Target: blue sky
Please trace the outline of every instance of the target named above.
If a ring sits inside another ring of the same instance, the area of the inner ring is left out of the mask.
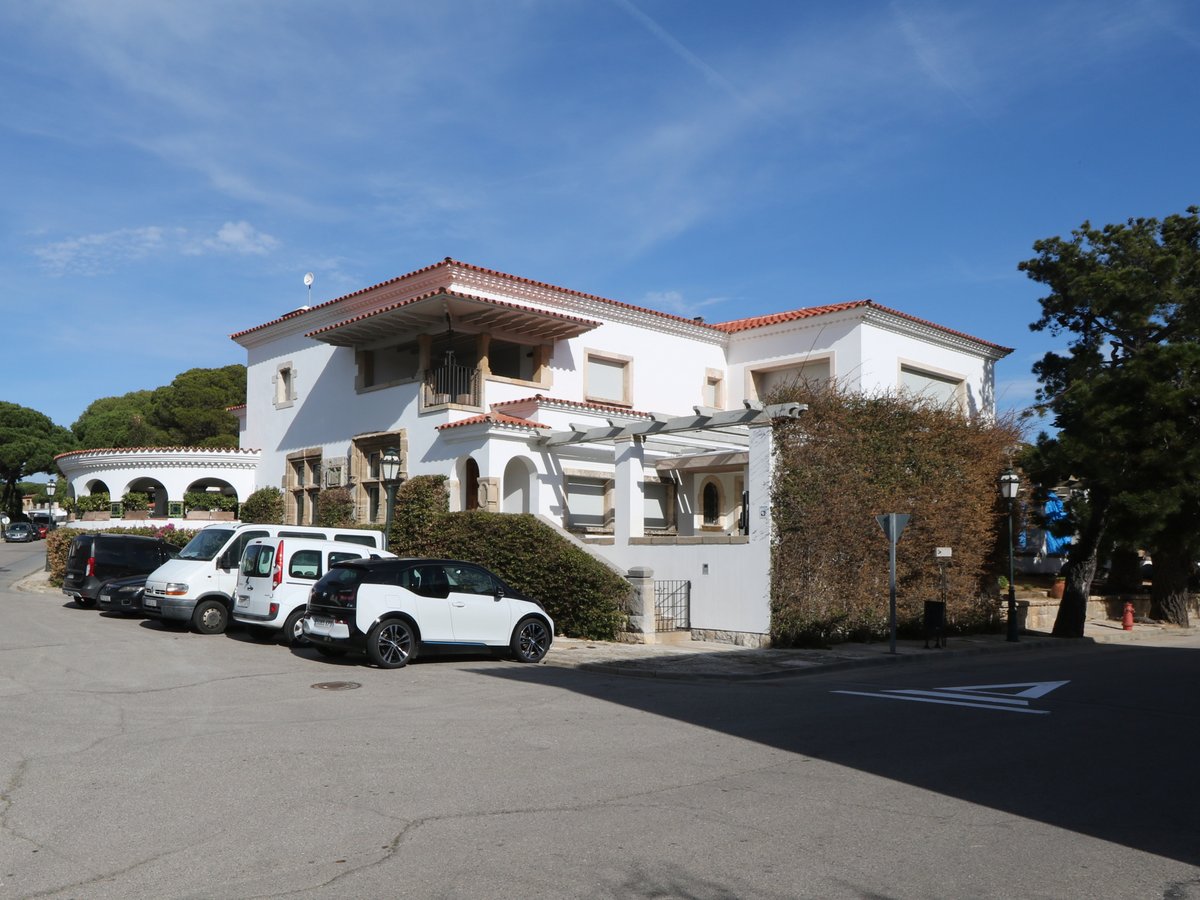
[[[1032,363],[1053,344],[1030,330],[1042,291],[1015,269],[1037,239],[1134,216],[1164,216],[1200,201],[1200,4],[1182,0],[833,3],[673,0],[537,0],[413,2],[44,0],[0,5],[0,296],[7,356],[2,399],[32,407],[68,427],[93,399],[166,384],[182,370],[246,361],[228,335],[306,303],[303,273],[315,273],[314,304],[449,257],[623,301],[716,321],[862,297],[1016,349],[998,368],[999,406],[1018,410],[1033,400]]]

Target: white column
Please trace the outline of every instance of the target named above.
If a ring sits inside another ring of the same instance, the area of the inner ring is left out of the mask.
[[[644,537],[644,445],[638,437],[615,441],[615,478],[613,504],[614,508],[614,537],[617,545],[627,544],[630,538]]]

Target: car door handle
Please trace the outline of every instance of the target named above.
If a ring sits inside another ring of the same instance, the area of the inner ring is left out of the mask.
[[[458,607],[465,607],[465,601],[452,601],[452,605]]]

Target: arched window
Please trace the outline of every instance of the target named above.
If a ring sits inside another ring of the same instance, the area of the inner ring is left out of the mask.
[[[702,503],[703,525],[708,526],[716,526],[720,524],[720,503],[719,492],[715,483],[710,481],[703,486],[702,493]]]
[[[464,484],[464,508],[468,510],[480,509],[479,494],[479,468],[477,462],[469,456],[465,462],[464,471],[465,475]]]

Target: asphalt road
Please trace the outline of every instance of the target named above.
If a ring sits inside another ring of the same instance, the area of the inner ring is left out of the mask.
[[[1200,898],[1200,817],[1197,806],[1200,638],[1163,646],[1104,646],[953,659],[758,683],[695,683],[628,678],[474,657],[444,657],[389,672],[252,642],[240,634],[206,637],[81,609],[56,596],[10,591],[7,584],[41,564],[41,545],[0,545],[0,897],[299,897],[1074,898]],[[358,684],[342,691],[313,687],[333,682]]]

